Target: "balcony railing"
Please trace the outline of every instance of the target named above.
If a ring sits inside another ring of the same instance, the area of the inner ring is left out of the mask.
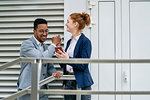
[[[46,59],[28,58],[18,58],[8,63],[4,64],[0,66],[0,71],[3,70],[7,69],[10,66],[17,64],[21,62],[31,62],[32,64],[32,79],[31,86],[23,90],[13,94],[5,98],[2,99],[5,100],[12,100],[23,95],[27,94],[31,94],[31,100],[39,100],[39,94],[88,94],[111,95],[150,95],[150,91],[103,91],[85,90],[43,90],[39,88],[41,86],[50,82],[54,80],[75,80],[74,76],[72,75],[63,75],[60,79],[56,79],[52,76],[45,79],[41,81],[39,81],[40,75],[38,74],[42,71],[41,70],[42,63],[150,63],[150,59],[114,59],[94,59],[62,59],[52,58]]]

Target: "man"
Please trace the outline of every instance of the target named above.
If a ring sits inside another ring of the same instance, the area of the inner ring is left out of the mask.
[[[33,35],[30,39],[23,41],[23,42],[21,46],[20,53],[20,57],[26,57],[43,58],[51,58],[53,55],[55,51],[55,47],[61,42],[61,39],[59,35],[56,36],[52,38],[52,44],[50,45],[49,46],[44,43],[46,41],[48,33],[49,32],[48,29],[47,21],[45,19],[41,19],[39,18],[34,21],[34,28],[33,33],[34,31],[34,37]],[[21,68],[20,75],[18,81],[18,90],[20,91],[30,86],[31,84],[31,63],[22,62],[21,64]],[[40,76],[40,80],[42,80],[53,74],[54,74],[58,77],[55,78],[59,78],[61,75],[61,73],[57,72],[56,74],[56,70],[53,65],[54,64],[48,63],[44,64],[42,64],[42,68]],[[18,98],[20,99],[18,100],[30,100],[30,94],[28,94]],[[40,100],[48,100],[48,95],[41,95],[39,96]],[[42,89],[47,89],[48,87],[49,86],[45,85],[40,88]]]

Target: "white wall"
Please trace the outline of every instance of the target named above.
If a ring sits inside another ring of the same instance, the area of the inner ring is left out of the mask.
[[[149,46],[150,40],[149,38],[150,34],[150,19],[149,21],[150,15],[150,0],[90,0],[95,1],[96,5],[91,9],[91,15],[94,20],[95,24],[91,30],[90,39],[93,44],[92,51],[92,58],[109,59],[150,59],[150,50]],[[93,77],[94,83],[92,87],[93,90],[104,90],[127,91],[148,91],[150,88],[149,86],[150,82],[149,73],[150,71],[149,64],[118,64],[110,66],[102,64],[96,65],[98,64],[91,64],[91,73]],[[71,12],[83,12],[83,10],[87,10],[86,5],[86,0],[64,0],[68,3],[65,2],[65,20]],[[145,96],[129,95],[105,96],[101,96],[94,95],[92,100],[149,100],[150,96],[146,95]],[[69,38],[69,34],[66,34],[68,32],[65,32],[65,41]],[[124,79],[126,75],[127,80]]]
[[[68,16],[72,13],[81,13],[86,11],[86,1],[88,0],[64,0],[64,42],[65,46],[63,47],[65,47],[67,42],[71,35],[72,34],[66,31],[66,26],[65,25],[67,21]]]

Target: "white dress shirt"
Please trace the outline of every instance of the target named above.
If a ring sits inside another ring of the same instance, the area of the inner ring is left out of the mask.
[[[44,51],[43,43],[40,43],[35,37],[34,35],[33,37],[36,41],[36,42],[39,47],[41,52],[45,52]],[[55,48],[56,46],[56,45],[52,43],[50,44],[53,45]]]
[[[72,40],[71,41],[69,46],[67,50],[67,52],[69,56],[69,57],[73,57],[75,47],[78,40],[81,35],[76,36],[75,38],[71,37]],[[68,65],[67,64],[66,69],[67,71],[71,73],[73,73],[73,69],[72,66]]]
[[[34,35],[33,37],[36,41],[36,42],[39,47],[41,52],[44,52],[44,49],[43,44],[38,41],[35,37]]]

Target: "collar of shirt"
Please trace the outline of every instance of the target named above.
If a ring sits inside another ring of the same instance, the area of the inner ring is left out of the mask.
[[[33,37],[35,40],[38,46],[43,46],[43,44],[38,41],[35,37],[34,35]]]
[[[71,38],[72,39],[73,39],[77,41],[81,35],[82,34],[79,35],[74,38],[73,37],[72,35]]]

